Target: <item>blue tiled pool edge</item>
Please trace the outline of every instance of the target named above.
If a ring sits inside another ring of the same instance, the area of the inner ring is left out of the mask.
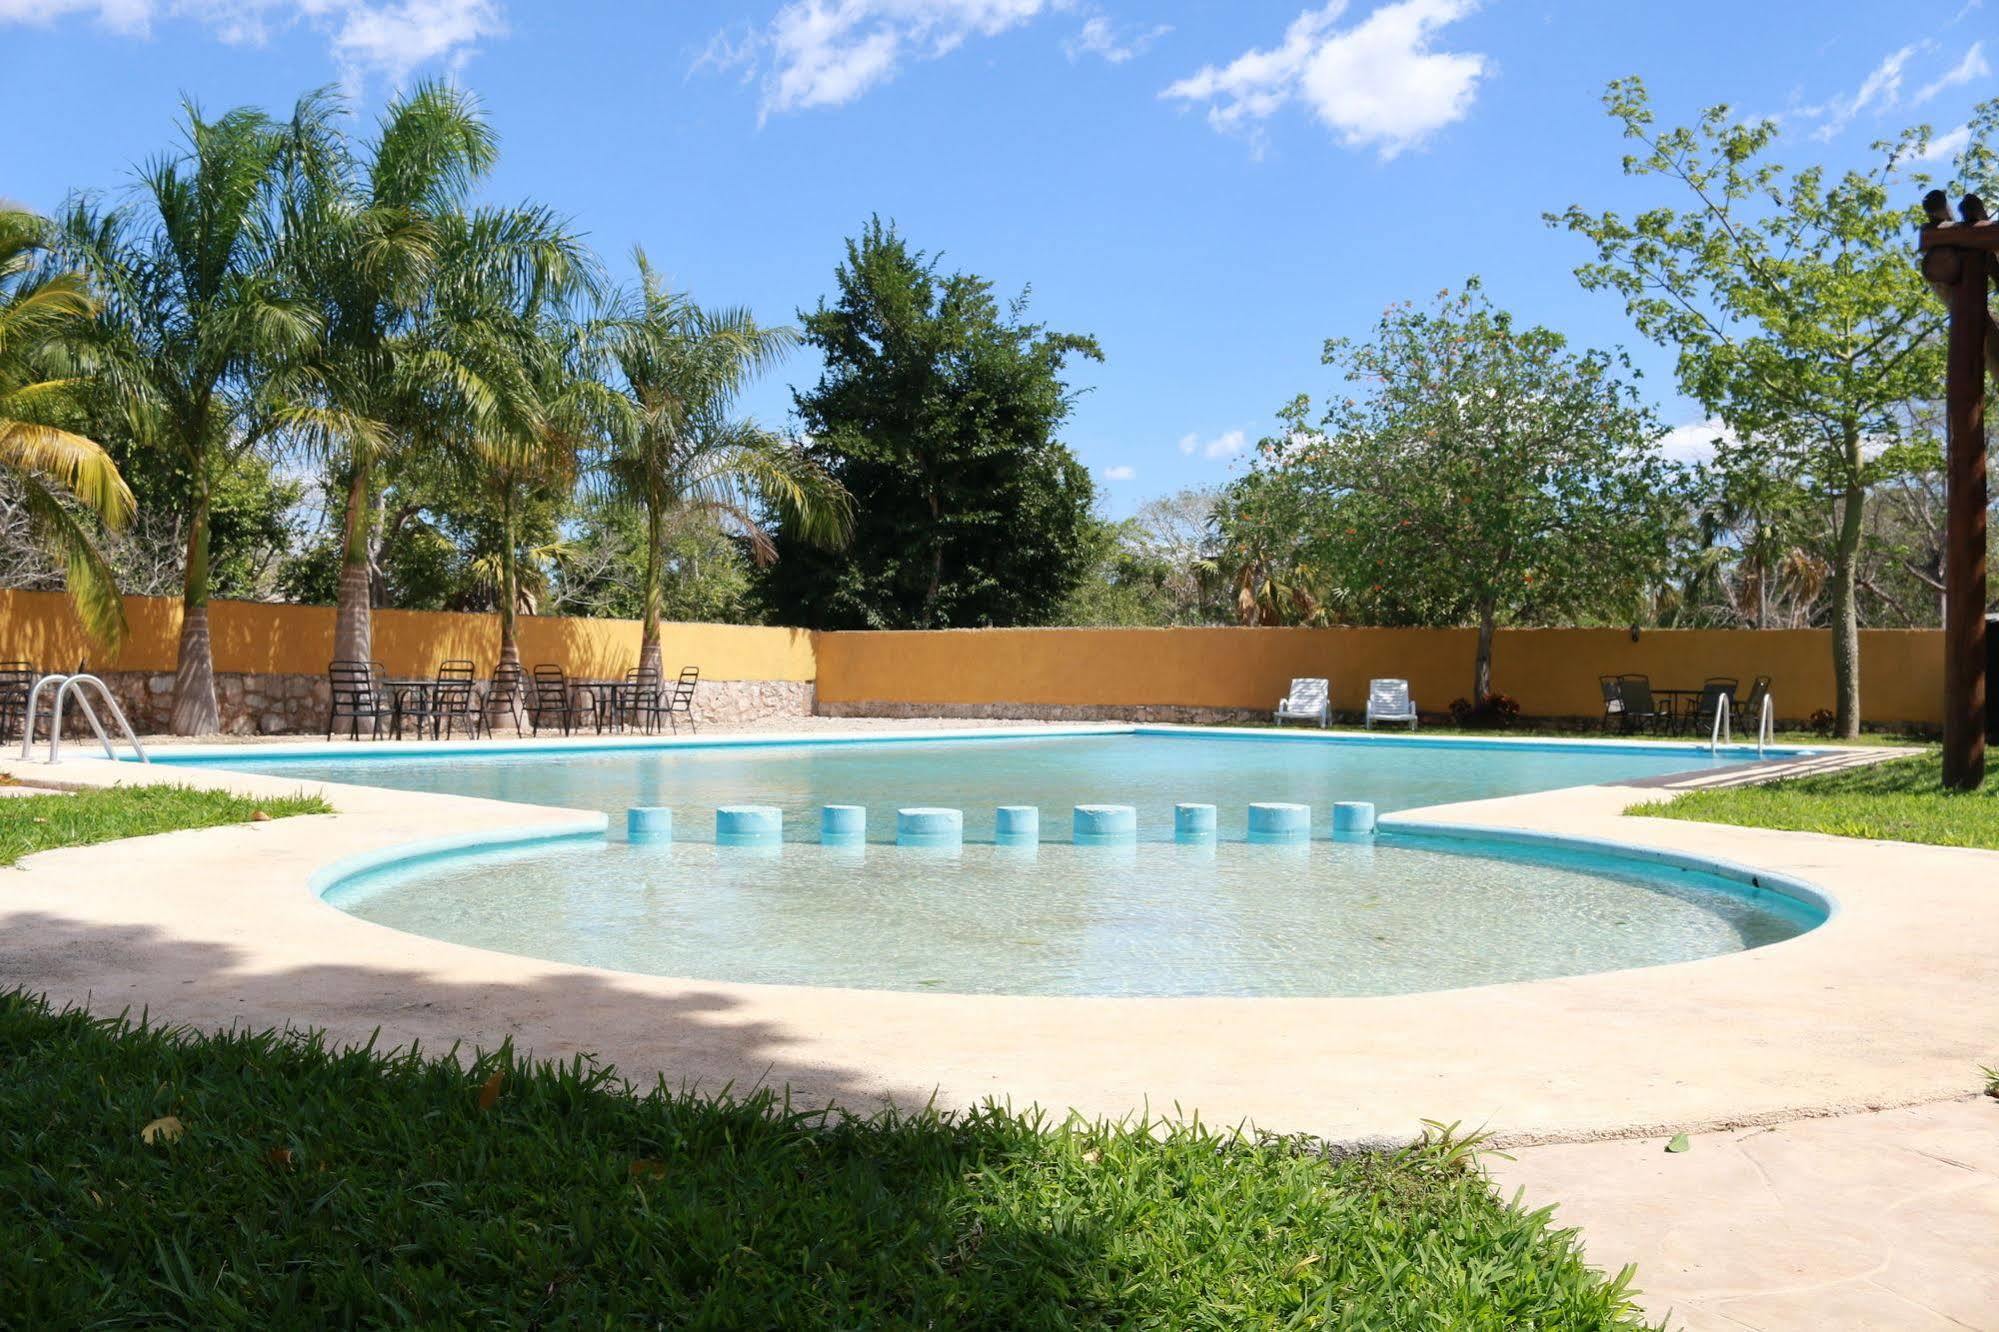
[[[368,743],[315,741],[266,745],[224,745],[152,751],[151,762],[158,766],[230,766],[231,762],[414,761],[458,756],[569,755],[705,749],[741,749],[883,745],[1126,736],[1167,736],[1225,742],[1312,744],[1414,749],[1564,753],[1710,753],[1709,745],[1698,741],[1417,735],[1365,732],[1261,729],[1149,724],[1077,723],[823,735],[787,733],[706,737],[650,736],[593,737],[585,740],[384,741]],[[1785,759],[1808,757],[1820,752],[1812,748],[1772,747],[1759,756],[1753,745],[1725,745],[1718,753],[1727,757]],[[120,762],[139,762],[134,756],[120,756]]]
[[[1766,895],[1789,899],[1809,915],[1818,917],[1811,928],[1828,923],[1839,911],[1837,900],[1811,882],[1728,860],[1611,839],[1552,833],[1512,827],[1444,822],[1400,814],[1383,815],[1378,826],[1382,832],[1399,838],[1457,841],[1487,846],[1500,845],[1580,853],[1708,875],[1740,887],[1740,894],[1753,902]]]
[[[316,868],[308,878],[308,887],[313,895],[327,901],[347,882],[381,870],[487,852],[560,842],[602,839],[608,833],[609,817],[599,812],[574,811],[570,816],[529,829],[497,828],[463,832],[399,843],[339,858]]]

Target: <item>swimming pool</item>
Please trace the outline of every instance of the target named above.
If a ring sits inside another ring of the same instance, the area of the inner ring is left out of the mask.
[[[281,756],[197,756],[242,770],[599,810],[612,815],[616,835],[409,857],[332,874],[324,896],[342,910],[393,928],[503,952],[687,979],[945,993],[1135,996],[1359,996],[1446,989],[1694,960],[1785,941],[1823,921],[1824,903],[1722,866],[1647,861],[1610,849],[1431,836],[1416,827],[1354,842],[1324,835],[1334,801],[1368,800],[1384,811],[1684,772],[1745,759],[1689,747],[1444,742],[1142,730],[955,738],[429,754],[369,748]],[[896,808],[913,804],[963,809],[967,845],[945,852],[893,846]],[[757,850],[715,844],[714,808],[751,802],[784,811],[785,843]],[[1251,801],[1310,804],[1318,836],[1304,845],[1260,846],[1244,839]],[[1093,802],[1135,806],[1140,837],[1130,846],[1086,846],[1071,841],[1069,807]],[[868,842],[851,848],[818,845],[818,810],[828,803],[868,807]],[[1022,847],[993,845],[994,809],[1023,803],[1042,807],[1041,841]],[[667,805],[678,812],[672,843],[632,843],[622,836],[624,809]],[[1218,806],[1218,837],[1192,845],[1174,841],[1173,805],[1184,800]]]
[[[711,838],[707,812],[726,804],[757,804],[782,808],[787,840],[816,841],[819,809],[826,804],[866,804],[870,839],[893,841],[896,809],[917,804],[961,808],[968,841],[988,840],[1000,804],[1041,805],[1044,840],[1069,840],[1068,810],[1079,803],[1135,805],[1141,840],[1171,840],[1173,805],[1193,800],[1218,806],[1223,839],[1242,834],[1251,801],[1308,803],[1324,819],[1335,801],[1372,801],[1381,812],[1670,774],[1747,761],[1755,752],[1682,745],[1433,740],[1138,728],[1065,731],[1054,727],[1043,734],[1009,733],[936,739],[914,735],[858,741],[746,742],[628,748],[467,745],[442,754],[375,744],[274,757],[243,751],[157,756],[158,763],[218,763],[243,771],[604,811],[619,825],[630,806],[675,806],[679,841]]]

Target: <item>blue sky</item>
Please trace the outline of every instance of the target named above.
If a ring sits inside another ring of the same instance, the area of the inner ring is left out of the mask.
[[[305,88],[343,82],[367,111],[410,77],[444,73],[479,93],[503,139],[493,198],[537,197],[570,214],[620,273],[635,242],[696,296],[782,321],[826,292],[843,240],[873,211],[896,220],[914,242],[1013,291],[1032,283],[1036,318],[1101,338],[1108,362],[1079,369],[1085,394],[1067,436],[1101,480],[1112,513],[1185,485],[1226,480],[1290,396],[1330,385],[1317,357],[1328,335],[1364,335],[1382,308],[1482,274],[1494,299],[1587,345],[1629,345],[1670,425],[1699,423],[1671,386],[1669,359],[1638,341],[1614,299],[1581,293],[1571,275],[1581,242],[1544,226],[1540,214],[1572,203],[1629,209],[1660,196],[1621,180],[1622,143],[1598,102],[1609,78],[1643,74],[1665,118],[1683,119],[1712,101],[1783,118],[1787,161],[1858,162],[1874,139],[1918,121],[1948,133],[1995,87],[1999,5],[1968,0],[1370,0],[1147,3],[1142,0],[621,0],[0,0],[0,109],[11,132],[0,150],[0,194],[46,210],[74,186],[120,187],[132,164],[166,147],[182,93],[212,110],[246,102],[283,110]],[[774,423],[816,367],[802,356],[751,397],[753,411]]]

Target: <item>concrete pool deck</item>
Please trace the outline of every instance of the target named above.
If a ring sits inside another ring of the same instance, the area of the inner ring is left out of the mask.
[[[0,763],[17,778],[88,785],[161,778],[264,795],[319,789],[339,813],[43,853],[0,875],[0,980],[108,1012],[128,1008],[187,1025],[320,1026],[337,1039],[493,1046],[506,1038],[544,1058],[590,1052],[636,1077],[703,1086],[788,1085],[802,1102],[968,1105],[990,1097],[1105,1116],[1183,1113],[1348,1141],[1406,1140],[1425,1118],[1488,1128],[1503,1145],[1746,1125],[1941,1099],[1970,1092],[1999,1032],[1999,990],[1990,984],[1999,936],[1991,895],[1999,854],[1621,817],[1622,808],[1657,789],[1591,787],[1432,809],[1424,819],[1597,837],[1742,862],[1823,886],[1841,908],[1826,926],[1782,945],[1682,965],[1446,992],[1359,999],[1062,999],[854,991],[677,980],[536,961],[408,935],[339,913],[309,888],[315,872],[337,860],[454,833],[585,830],[601,815],[191,767],[158,771],[77,758],[60,765]]]
[[[1971,1098],[1981,1064],[1998,1063],[1999,854],[1623,817],[1620,810],[1667,787],[1739,780],[1723,771],[1623,787],[1591,787],[1421,811],[1423,819],[1596,837],[1743,862],[1819,884],[1840,906],[1826,926],[1773,948],[1669,967],[1382,999],[1013,999],[742,986],[629,975],[513,957],[402,934],[327,907],[308,886],[327,863],[455,832],[562,830],[594,825],[599,815],[196,768],[151,769],[80,759],[58,766],[0,761],[0,773],[79,786],[162,779],[268,796],[319,789],[340,812],[42,853],[0,873],[0,987],[21,986],[102,1012],[146,1009],[154,1020],[203,1027],[323,1027],[338,1041],[492,1046],[507,1038],[545,1058],[589,1052],[634,1076],[707,1085],[789,1084],[802,1102],[967,1104],[989,1096],[1104,1115],[1181,1113],[1345,1140],[1408,1140],[1426,1118],[1491,1129],[1500,1145],[1547,1143],[1489,1163],[1501,1187],[1581,1228],[1592,1260],[1611,1271],[1635,1260],[1648,1311],[1686,1329],[1991,1326],[1999,1258],[1999,1105]],[[840,722],[812,734],[970,729]],[[1663,1154],[1666,1133],[1701,1129],[1689,1154]],[[1882,757],[1875,751],[1795,761],[1805,768]]]

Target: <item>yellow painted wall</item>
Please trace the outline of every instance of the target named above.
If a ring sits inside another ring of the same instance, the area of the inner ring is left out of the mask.
[[[126,597],[131,636],[121,652],[109,659],[89,642],[62,594],[0,591],[0,659],[27,659],[45,670],[70,669],[85,659],[97,670],[170,672],[176,659],[180,612],[177,599]],[[218,672],[323,675],[332,651],[333,609],[218,600],[210,606],[211,635]],[[699,665],[706,679],[808,681],[816,677],[811,634],[801,630],[705,624],[669,624],[662,630],[665,665],[671,673],[684,664]],[[380,610],[374,614],[374,655],[393,676],[428,676],[447,658],[471,659],[481,675],[491,670],[499,650],[498,618],[492,615]],[[617,677],[637,662],[642,628],[634,621],[523,617],[519,623],[521,656],[527,666],[553,661],[578,678]]]
[[[699,664],[706,679],[815,681],[826,703],[1003,704],[1126,707],[1160,705],[1268,710],[1295,676],[1326,676],[1340,711],[1359,711],[1370,677],[1408,677],[1420,707],[1438,711],[1469,692],[1475,635],[1469,630],[1349,629],[1050,629],[824,633],[728,625],[678,624],[665,627],[665,665]],[[1599,674],[1645,673],[1660,687],[1697,687],[1705,676],[1770,674],[1781,715],[1795,720],[1834,703],[1829,637],[1824,631],[1645,631],[1637,643],[1622,629],[1501,630],[1495,648],[1495,683],[1534,716],[1588,716],[1600,713]],[[108,662],[89,643],[60,593],[0,592],[0,659],[26,658],[46,669],[68,669],[84,658],[102,670],[169,671],[175,660],[180,609],[175,599],[126,598],[132,635],[123,652]],[[210,615],[218,671],[320,674],[331,651],[332,609],[216,601]],[[1863,714],[1868,721],[1940,724],[1942,643],[1936,631],[1866,631],[1862,637]],[[428,675],[446,658],[470,658],[483,675],[498,656],[498,622],[495,616],[383,610],[375,613],[375,654],[394,675]],[[617,677],[637,660],[641,628],[633,621],[522,617],[519,630],[524,663],[557,662],[576,677]]]
[[[823,633],[816,636],[820,701],[1103,706],[1171,705],[1234,709],[1272,709],[1294,676],[1327,676],[1337,710],[1360,711],[1370,677],[1407,677],[1420,707],[1438,711],[1470,692],[1475,635],[1471,630],[1194,628],[1158,629]],[[1501,630],[1495,645],[1495,687],[1518,698],[1529,716],[1600,715],[1599,674],[1644,673],[1659,687],[1696,687],[1709,675],[1773,676],[1776,704],[1785,718],[1802,718],[1834,703],[1829,635],[1823,631],[1646,631],[1635,644],[1626,629]],[[1866,631],[1862,643],[1863,714],[1869,721],[1939,723],[1943,647],[1936,631]]]

